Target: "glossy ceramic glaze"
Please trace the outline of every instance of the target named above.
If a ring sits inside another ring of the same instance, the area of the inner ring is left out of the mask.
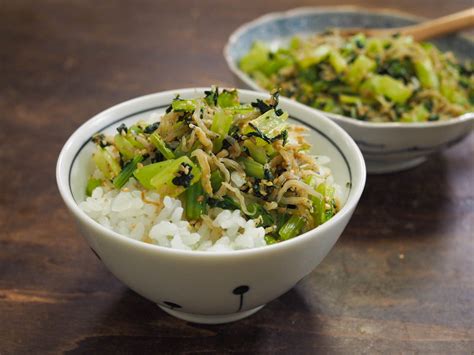
[[[89,138],[96,132],[111,132],[122,122],[128,123],[147,118],[154,112],[163,112],[178,92],[184,98],[202,97],[204,89],[180,89],[141,97],[115,106],[95,116],[78,128],[66,143],[60,154],[57,165],[57,181],[60,193],[90,246],[114,275],[137,293],[156,303],[167,312],[177,317],[199,323],[223,323],[246,317],[291,288],[319,264],[336,242],[352,215],[364,188],[366,174],[364,160],[358,147],[345,131],[328,119],[305,106],[283,98],[280,103],[281,108],[289,112],[292,120],[309,128],[309,140],[319,153],[331,157],[330,167],[337,183],[344,188],[344,206],[329,222],[289,241],[256,249],[217,253],[176,250],[149,244],[128,238],[103,227],[85,214],[77,205],[83,200],[87,178],[92,168],[90,156],[94,148]],[[253,101],[257,98],[267,98],[266,94],[241,89],[240,98],[244,103]]]
[[[353,137],[364,155],[369,173],[382,173],[399,171],[413,167],[423,162],[428,155],[455,144],[460,141],[472,131],[474,124],[474,112],[447,121],[419,123],[373,123],[361,121],[328,112],[322,112],[342,127]],[[269,14],[241,26],[231,35],[223,52],[229,67],[241,82],[256,90],[264,91],[247,75],[238,68],[239,59],[247,53],[254,41],[259,40],[269,44],[272,50],[286,44],[290,37],[297,35],[306,35],[323,31],[328,28],[339,27],[398,27],[420,22],[420,18],[393,11],[369,11],[351,7],[341,7],[329,8],[320,7],[316,8],[301,8],[285,12]],[[471,58],[474,51],[474,42],[469,38],[457,35],[451,35],[431,41],[441,49],[453,51],[461,60]]]

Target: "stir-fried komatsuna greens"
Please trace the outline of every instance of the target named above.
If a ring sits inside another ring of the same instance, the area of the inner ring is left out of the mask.
[[[366,37],[361,34],[350,37],[343,37],[336,31],[329,31],[307,38],[293,37],[287,47],[272,51],[262,42],[255,42],[252,48],[240,61],[240,68],[254,78],[261,87],[268,89],[279,87],[283,95],[316,108],[366,121],[379,122],[419,122],[449,119],[474,110],[474,62],[460,63],[451,52],[442,53],[431,43],[416,43],[411,37],[404,36],[382,37]]]
[[[93,160],[100,174],[96,174],[89,180],[86,193],[90,194],[95,187],[106,184],[121,189],[132,176],[146,189],[155,191],[162,196],[169,196],[181,199],[185,207],[185,215],[188,220],[197,223],[206,218],[207,211],[212,208],[240,210],[247,219],[254,219],[258,226],[265,227],[267,244],[291,238],[328,220],[337,212],[338,207],[329,169],[318,166],[315,157],[308,153],[310,146],[304,139],[305,128],[287,123],[288,114],[278,108],[278,93],[274,93],[269,100],[258,100],[250,104],[240,104],[237,90],[221,90],[213,88],[203,98],[181,99],[178,95],[158,122],[150,124],[140,121],[128,127],[123,124],[118,127],[115,136],[95,135],[92,139],[97,145]]]

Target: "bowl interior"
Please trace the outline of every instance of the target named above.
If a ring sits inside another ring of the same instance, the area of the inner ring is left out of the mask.
[[[154,122],[158,120],[171,102],[172,97],[165,97],[157,95],[155,100],[132,100],[125,111],[122,107],[106,111],[107,120],[98,116],[99,125],[85,125],[82,129],[77,153],[72,158],[70,174],[68,179],[72,195],[76,203],[83,201],[85,197],[85,188],[87,180],[94,168],[91,156],[95,148],[90,138],[94,133],[101,132],[107,134],[115,134],[116,128],[122,123],[129,125],[139,120]],[[287,100],[281,100],[281,107],[290,113],[291,123],[300,124],[308,128],[308,140],[312,145],[312,153],[329,157],[330,161],[327,165],[332,171],[335,181],[341,188],[343,205],[347,201],[353,182],[353,170],[350,161],[354,160],[354,156],[344,149],[344,140],[348,138],[340,135],[330,121],[313,112],[308,115],[306,108]],[[242,102],[251,102],[257,97],[266,97],[266,95],[258,94],[249,94],[241,92],[240,96]],[[195,91],[179,91],[182,98],[191,98],[199,96]]]

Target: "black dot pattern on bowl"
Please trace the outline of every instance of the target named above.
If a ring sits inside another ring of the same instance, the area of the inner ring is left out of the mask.
[[[244,295],[246,293],[249,291],[250,287],[246,285],[242,285],[237,287],[232,291],[234,295],[238,295],[240,296],[240,300],[239,305],[238,312],[241,311],[242,307],[243,307]]]
[[[179,309],[183,307],[175,303],[168,301],[163,301],[163,305],[164,303],[165,305],[173,310],[174,309]]]
[[[243,285],[244,286],[239,286],[234,289],[233,292],[236,295],[242,295],[249,291],[249,286]]]

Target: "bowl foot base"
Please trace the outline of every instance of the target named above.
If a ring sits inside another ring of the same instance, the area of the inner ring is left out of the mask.
[[[397,172],[410,169],[415,167],[421,164],[426,161],[426,157],[419,157],[417,158],[400,161],[394,161],[392,162],[366,159],[367,173],[372,174],[381,174],[388,173]]]
[[[246,311],[228,314],[220,315],[205,315],[189,313],[183,312],[168,308],[158,305],[162,310],[171,315],[177,318],[194,323],[207,324],[219,324],[233,322],[247,317],[255,313],[266,305],[259,306],[255,308]]]

